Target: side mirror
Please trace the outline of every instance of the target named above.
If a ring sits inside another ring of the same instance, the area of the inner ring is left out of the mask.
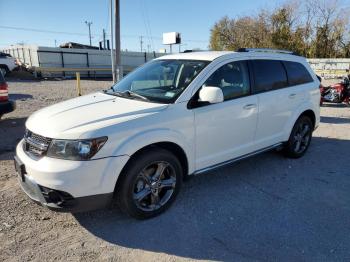
[[[203,86],[199,93],[199,101],[202,102],[208,102],[211,104],[219,103],[224,101],[224,98],[222,90],[218,87],[208,86]]]

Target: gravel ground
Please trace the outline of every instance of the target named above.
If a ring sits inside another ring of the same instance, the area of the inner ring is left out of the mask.
[[[159,217],[145,221],[137,221],[125,216],[115,207],[104,210],[72,215],[52,212],[31,202],[18,187],[12,160],[15,146],[23,135],[25,119],[34,111],[45,106],[73,96],[75,92],[75,82],[71,80],[59,81],[22,82],[16,81],[9,81],[10,98],[17,100],[17,111],[7,115],[0,122],[0,261],[51,261],[55,260],[74,261],[80,260],[85,261],[105,260],[110,261],[150,261],[203,260],[240,261],[350,261],[350,163],[349,159],[350,139],[350,108],[340,105],[325,105],[321,110],[322,117],[320,126],[314,134],[314,138],[307,154],[299,160],[286,159],[276,152],[268,152],[207,174],[194,177],[185,183],[182,191],[171,209]],[[82,86],[85,93],[106,88],[111,84],[107,81],[89,81],[83,80]]]

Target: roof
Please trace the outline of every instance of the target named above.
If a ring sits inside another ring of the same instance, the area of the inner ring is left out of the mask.
[[[179,53],[168,55],[162,56],[156,59],[164,60],[162,59],[182,59],[197,60],[212,61],[217,58],[222,56],[224,56],[222,55],[233,54],[237,52],[227,51],[196,51],[198,52]]]
[[[92,46],[91,46],[83,44],[72,42],[66,42],[68,43],[64,43],[59,46],[61,48],[70,48],[87,49],[94,49],[98,50],[99,48],[100,47]]]
[[[179,53],[168,55],[162,56],[156,59],[162,60],[165,59],[176,59],[193,60],[212,61],[220,57],[226,56],[231,57],[238,57],[242,56],[246,57],[247,55],[252,58],[262,58],[277,59],[281,59],[291,61],[307,61],[304,57],[292,54],[286,53],[288,51],[282,50],[266,49],[262,51],[264,49],[256,49],[256,51],[253,50],[249,52],[240,51],[242,52],[224,51],[202,51],[183,53]]]

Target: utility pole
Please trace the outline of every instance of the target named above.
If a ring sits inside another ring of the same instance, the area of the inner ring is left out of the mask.
[[[55,38],[54,41],[55,47],[57,47],[57,40]]]
[[[116,63],[116,81],[118,82],[120,79],[121,71],[120,73],[121,67],[121,61],[120,50],[121,46],[120,35],[120,5],[119,0],[115,0],[115,45],[116,53],[115,51]]]
[[[140,36],[140,51],[142,54],[143,50],[143,36]]]
[[[104,28],[103,31],[103,49],[106,49],[106,33]]]
[[[111,59],[112,71],[113,83],[117,82],[116,81],[115,61],[115,58],[113,52],[114,42],[114,38],[113,21],[113,0],[110,0],[110,26],[111,42],[111,50],[110,48],[111,54]]]
[[[186,46],[188,44],[181,44],[177,45],[179,46],[179,53],[181,53],[181,48],[182,46]]]
[[[91,28],[92,22],[90,21],[91,22],[85,21],[85,24],[88,26],[89,30],[89,39],[90,47],[92,45],[91,36]]]

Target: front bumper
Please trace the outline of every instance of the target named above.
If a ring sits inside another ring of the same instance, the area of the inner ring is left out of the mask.
[[[119,174],[129,158],[128,156],[113,157],[88,161],[71,161],[44,157],[38,160],[31,159],[23,150],[23,140],[17,145],[15,161],[17,173],[20,173],[18,177],[19,183],[23,191],[34,201],[55,211],[68,212],[78,212],[92,210],[102,208],[108,206],[112,199],[115,185]]]
[[[88,196],[75,198],[69,194],[69,193],[44,187],[36,183],[36,181],[30,176],[26,175],[26,173],[24,173],[18,177],[19,183],[22,189],[27,195],[33,201],[52,210],[60,212],[81,212],[103,208],[108,206],[111,201],[113,197],[113,193]],[[15,158],[15,162],[19,162],[16,156]],[[23,171],[26,172],[24,168],[23,167]]]
[[[11,101],[1,102],[0,103],[0,115],[3,114],[9,113],[15,110],[16,106],[16,103],[15,102],[10,100]]]

